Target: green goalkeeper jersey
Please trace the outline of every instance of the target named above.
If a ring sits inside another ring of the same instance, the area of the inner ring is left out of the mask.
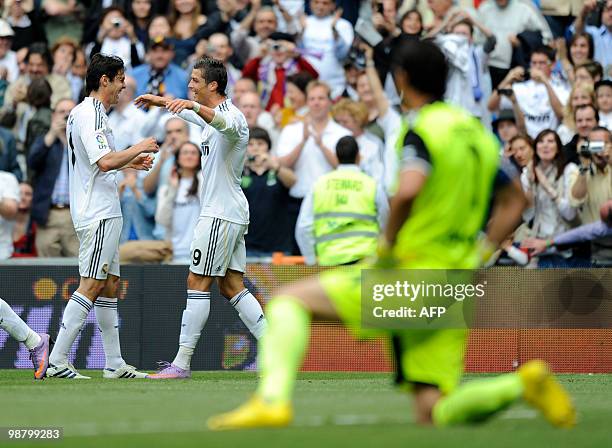
[[[436,102],[425,106],[418,112],[410,124],[405,119],[398,143],[400,170],[416,167],[426,172],[427,181],[413,203],[408,218],[397,235],[394,254],[402,267],[419,268],[431,268],[468,269],[477,267],[479,262],[477,246],[477,238],[487,216],[494,183],[499,164],[498,145],[493,135],[476,119],[463,110],[442,102]]]

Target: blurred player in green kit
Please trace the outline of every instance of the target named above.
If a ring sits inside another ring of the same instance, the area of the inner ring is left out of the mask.
[[[310,321],[314,319],[341,321],[358,335],[361,331],[361,269],[369,267],[392,267],[398,269],[473,269],[479,267],[484,252],[491,253],[515,227],[526,204],[525,198],[517,181],[500,169],[498,146],[493,137],[477,120],[464,111],[443,102],[448,68],[444,56],[434,44],[426,42],[410,42],[403,47],[395,61],[394,76],[398,91],[403,93],[403,107],[406,112],[398,144],[400,170],[396,193],[392,199],[388,225],[374,266],[360,265],[351,269],[333,270],[283,288],[267,306],[268,330],[259,342],[261,375],[257,392],[248,402],[231,412],[212,417],[207,424],[214,430],[287,426],[293,419],[291,399],[297,374],[308,343]],[[442,426],[482,421],[521,399],[541,411],[545,418],[555,426],[570,427],[575,423],[575,412],[569,396],[541,360],[528,362],[516,372],[458,385],[462,374],[467,330],[459,329],[397,330],[385,332],[392,342],[397,362],[397,381],[409,387],[415,397],[415,415],[418,423]],[[492,198],[494,202],[484,245],[477,237],[486,223]]]

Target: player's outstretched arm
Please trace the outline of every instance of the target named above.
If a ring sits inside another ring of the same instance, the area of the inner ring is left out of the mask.
[[[167,110],[172,113],[176,114],[180,114],[183,110],[192,110],[205,121],[210,124],[213,120],[216,114],[214,109],[213,109],[190,100],[180,99],[176,99],[169,101],[166,105]]]
[[[152,106],[165,107],[170,100],[169,98],[165,98],[160,96],[158,96],[151,94],[145,94],[137,97],[134,101],[134,103],[137,107],[142,108]]]
[[[100,170],[104,172],[120,169],[131,163],[135,158],[144,153],[153,153],[158,152],[159,148],[156,141],[153,137],[150,137],[123,151],[115,152],[109,152],[98,160],[97,164]],[[143,164],[145,162],[140,159],[137,163]]]

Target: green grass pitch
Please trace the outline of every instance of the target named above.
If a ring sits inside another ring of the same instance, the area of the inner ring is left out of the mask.
[[[402,447],[411,448],[442,447],[556,447],[612,447],[612,375],[563,375],[559,378],[572,394],[578,409],[578,426],[571,431],[551,428],[536,412],[521,404],[512,407],[485,424],[445,429],[421,428],[412,423],[410,397],[392,387],[390,375],[362,373],[309,373],[300,375],[296,392],[296,418],[293,427],[277,430],[257,430],[217,433],[206,430],[204,422],[210,415],[233,408],[247,398],[254,389],[257,377],[253,373],[211,372],[196,372],[191,380],[172,381],[124,380],[103,380],[99,371],[86,372],[94,379],[87,381],[47,380],[35,383],[31,371],[3,370],[0,374],[0,427],[53,426],[64,428],[64,440],[60,443],[0,441],[0,447],[44,446],[133,448],[146,447],[281,447]],[[467,382],[482,375],[466,376]]]

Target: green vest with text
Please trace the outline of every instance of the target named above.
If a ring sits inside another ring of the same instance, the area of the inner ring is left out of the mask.
[[[338,265],[356,261],[376,252],[379,230],[376,203],[376,182],[369,176],[360,171],[339,169],[329,173],[318,179],[314,186],[313,198],[314,228],[315,244],[318,263],[324,266]]]
[[[410,158],[410,148],[404,148],[405,135],[411,130],[421,138],[428,150],[432,167],[424,186],[412,204],[409,216],[398,233],[393,253],[404,267],[425,268],[469,269],[477,267],[479,262],[477,239],[479,232],[483,229],[490,205],[493,186],[499,165],[499,150],[495,138],[478,120],[462,109],[442,102],[436,102],[423,107],[409,124],[404,120],[398,142],[400,169],[404,158]]]

